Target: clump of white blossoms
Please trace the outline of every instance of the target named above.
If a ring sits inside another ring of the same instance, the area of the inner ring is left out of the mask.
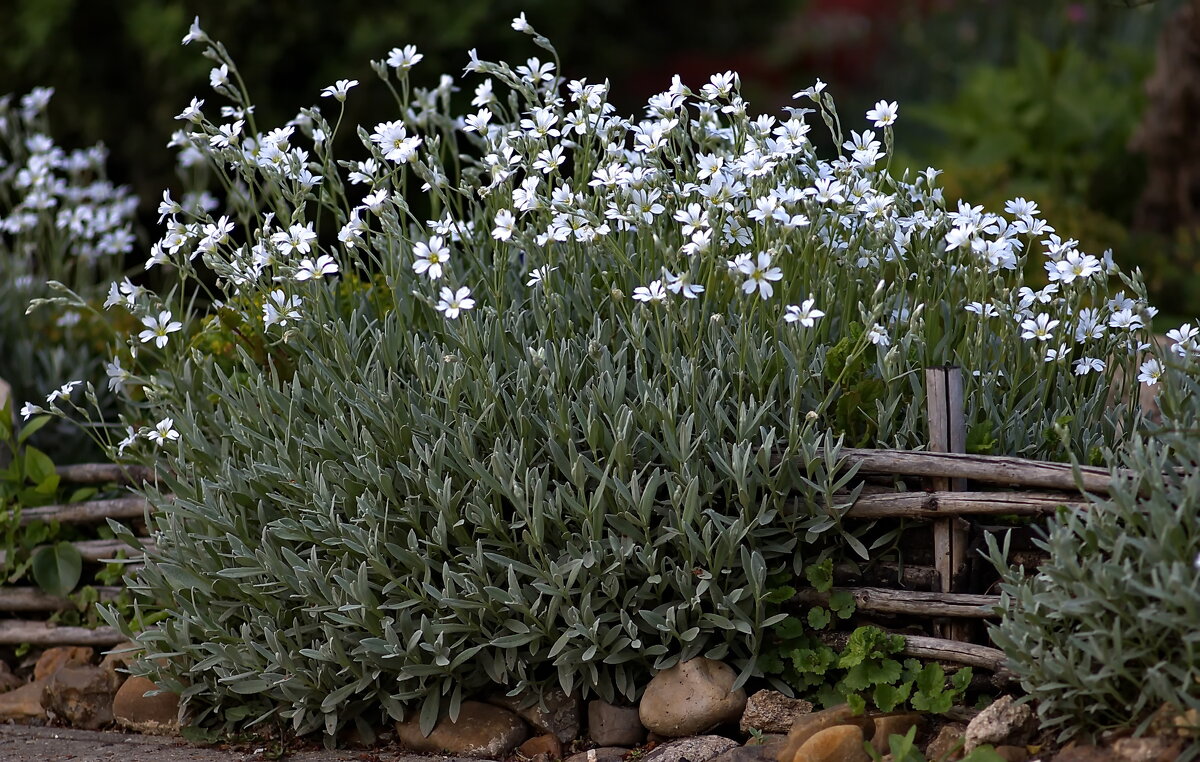
[[[414,330],[455,331],[469,314],[524,310],[563,321],[605,310],[688,326],[715,324],[732,315],[786,346],[808,352],[846,339],[858,354],[870,351],[874,376],[890,383],[921,367],[953,362],[969,369],[970,394],[1003,392],[1066,408],[1089,404],[1116,376],[1156,383],[1156,366],[1144,365],[1150,308],[1139,283],[1121,272],[1108,253],[1096,258],[1055,233],[1032,200],[1013,199],[1001,214],[944,199],[935,170],[895,173],[890,166],[893,131],[901,122],[897,103],[881,100],[865,114],[870,127],[846,134],[823,82],[795,93],[799,103],[777,115],[752,115],[733,71],[690,85],[677,76],[647,103],[641,118],[620,117],[608,100],[608,83],[564,78],[556,61],[532,57],[517,67],[480,60],[472,50],[466,68],[470,85],[443,74],[431,88],[411,84],[423,56],[411,45],[396,48],[372,66],[398,99],[397,116],[357,130],[361,146],[351,159],[330,154],[340,123],[313,106],[282,127],[260,129],[233,62],[196,23],[184,42],[205,44],[215,92],[231,101],[215,115],[197,98],[178,116],[184,127],[172,140],[189,162],[208,160],[226,180],[231,212],[216,219],[202,206],[178,204],[166,193],[160,209],[166,232],[153,246],[149,262],[194,278],[200,264],[217,275],[217,303],[249,305],[244,319],[271,345],[284,345],[329,319],[327,297],[339,277],[382,274]],[[195,316],[179,290],[168,297],[116,289],[112,306],[130,310],[146,328],[129,342],[186,359],[186,348],[169,340],[182,321]],[[834,135],[837,154],[822,159],[809,139],[814,114]],[[358,81],[341,79],[318,94],[341,108]],[[1184,325],[1173,347],[1179,355],[1198,355],[1196,331]],[[1025,282],[1026,262],[1041,257],[1046,285]],[[554,54],[522,14],[512,25]],[[457,91],[473,93],[466,114],[452,112]],[[1126,291],[1110,296],[1110,281],[1120,278]],[[164,386],[153,397],[167,405],[172,394]]]
[[[125,188],[114,185],[105,178],[106,149],[101,145],[69,152],[58,146],[46,131],[45,112],[54,90],[39,87],[14,103],[12,95],[0,96],[0,198],[0,251],[8,251],[18,258],[52,264],[48,278],[73,282],[71,270],[78,268],[90,272],[100,261],[111,261],[132,252],[135,241],[132,222],[138,200]]]

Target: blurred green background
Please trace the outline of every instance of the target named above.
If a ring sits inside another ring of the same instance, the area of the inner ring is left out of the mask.
[[[194,94],[218,104],[206,81],[211,62],[179,43],[194,15],[238,60],[263,126],[283,123],[304,106],[320,102],[319,91],[341,77],[361,80],[348,103],[348,119],[367,125],[392,116],[393,104],[367,64],[396,46],[412,43],[426,56],[414,76],[432,85],[442,71],[460,74],[470,47],[486,58],[514,61],[545,54],[509,24],[520,11],[559,48],[567,76],[612,80],[614,100],[625,113],[639,114],[646,97],[665,88],[675,72],[697,86],[713,72],[736,69],[753,109],[775,113],[818,76],[830,84],[848,128],[862,129],[862,113],[880,98],[900,101],[895,167],[941,167],[948,201],[963,198],[998,209],[1014,195],[1035,199],[1061,235],[1077,238],[1090,254],[1113,248],[1118,263],[1142,268],[1167,322],[1200,312],[1200,248],[1189,220],[1139,214],[1139,206],[1154,180],[1147,156],[1128,148],[1146,113],[1145,85],[1155,66],[1159,38],[1190,6],[1185,0],[1084,0],[1069,3],[1028,0],[764,0],[732,2],[601,0],[456,0],[331,3],[263,0],[0,0],[0,92],[23,93],[38,85],[56,88],[50,114],[54,138],[67,149],[102,141],[111,149],[110,175],[142,197],[142,220],[152,231],[160,191],[174,184],[173,154],[165,144],[179,124],[173,118]],[[1181,145],[1179,162],[1200,165],[1200,157]]]

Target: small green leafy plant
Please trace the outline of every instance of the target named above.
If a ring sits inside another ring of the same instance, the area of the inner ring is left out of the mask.
[[[829,594],[829,607],[811,607],[804,619],[789,615],[774,630],[774,639],[763,659],[763,669],[770,675],[777,675],[788,688],[804,695],[811,695],[826,706],[847,702],[859,713],[869,705],[884,711],[905,707],[935,713],[945,712],[964,695],[972,673],[968,667],[951,675],[948,686],[944,669],[938,664],[922,665],[919,660],[893,658],[904,649],[905,638],[865,625],[854,630],[840,651],[825,643],[816,632],[826,629],[835,618],[845,621],[854,613],[855,603],[851,593],[833,590],[833,561],[829,558],[805,568],[805,577],[816,591]],[[773,591],[774,600],[787,600],[795,591],[785,587]]]
[[[79,502],[101,494],[101,488],[92,486],[66,491],[49,456],[30,443],[31,438],[53,418],[47,415],[37,416],[20,428],[14,426],[8,403],[0,411],[0,491],[0,585],[15,585],[30,582],[48,594],[68,600],[71,605],[53,613],[49,620],[57,624],[94,627],[102,623],[96,607],[101,598],[94,584],[113,585],[118,583],[124,571],[122,564],[108,564],[92,576],[85,568],[81,554],[72,542],[91,536],[113,537],[108,527],[100,527],[94,535],[52,519],[23,521],[24,511],[46,505]],[[132,596],[125,590],[109,604],[132,614]]]
[[[60,497],[60,479],[50,458],[39,449],[28,444],[28,439],[53,419],[49,415],[38,416],[18,431],[13,425],[10,406],[7,402],[0,411],[0,457],[7,459],[7,465],[0,472],[0,495],[2,538],[0,549],[4,555],[2,567],[5,583],[12,584],[29,575],[42,590],[53,595],[62,597],[73,591],[82,576],[82,560],[78,551],[68,540],[60,539],[61,529],[58,522],[35,520],[22,524],[22,509],[50,504]],[[94,487],[77,490],[70,498],[74,501],[85,499],[95,493]]]
[[[858,713],[871,706],[885,712],[903,708],[934,713],[944,713],[964,696],[972,674],[970,668],[962,668],[948,678],[940,664],[923,664],[915,658],[901,660],[895,657],[904,649],[904,637],[867,626],[856,628],[850,635],[844,647],[838,650],[828,645],[806,628],[801,620],[790,616],[774,630],[781,643],[767,667],[778,669],[784,683],[799,694],[809,696],[827,707],[846,702]]]
[[[951,750],[944,756],[935,760],[928,760],[915,743],[916,727],[914,726],[904,735],[895,734],[888,737],[889,754],[888,759],[892,762],[945,762],[952,757],[955,750]],[[961,758],[961,762],[1004,762],[1005,758],[1000,755],[989,744],[977,748]],[[863,746],[874,762],[881,762],[885,758],[869,743]]]

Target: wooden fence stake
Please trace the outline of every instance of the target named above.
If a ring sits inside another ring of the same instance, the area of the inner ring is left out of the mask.
[[[929,450],[933,452],[952,453],[965,453],[966,428],[961,369],[952,365],[926,369],[927,399],[929,426]],[[935,567],[939,571],[941,592],[955,592],[969,539],[966,530],[966,522],[956,516],[933,522]],[[947,624],[935,623],[935,632],[954,640],[968,640],[970,630],[965,624],[952,622]],[[961,478],[933,477],[933,490],[945,492],[966,490],[966,480]]]

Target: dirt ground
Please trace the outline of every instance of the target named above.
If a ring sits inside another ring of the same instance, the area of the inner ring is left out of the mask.
[[[253,750],[226,750],[196,746],[178,738],[165,738],[115,732],[88,731],[63,728],[10,725],[0,725],[0,762],[57,762],[64,759],[73,762],[266,762],[272,758]],[[420,756],[385,750],[346,750],[332,751],[298,751],[282,758],[290,762],[468,762],[452,758]]]

